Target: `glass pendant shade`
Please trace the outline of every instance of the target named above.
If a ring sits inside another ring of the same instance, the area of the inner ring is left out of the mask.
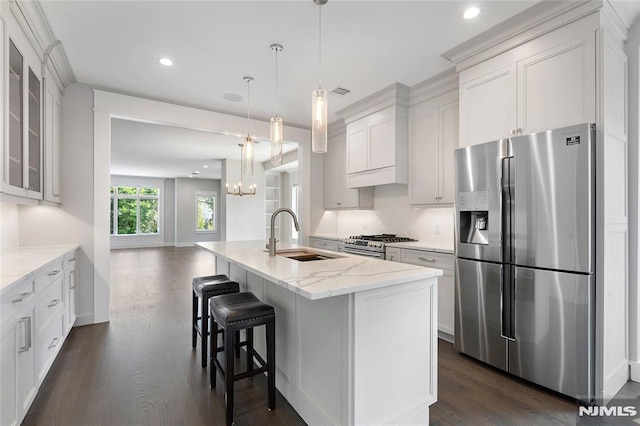
[[[312,97],[312,151],[316,153],[327,153],[327,94],[325,90],[319,88],[313,92]]]
[[[245,139],[244,144],[242,148],[242,175],[253,176],[254,151],[254,141],[252,137],[248,135]]]
[[[283,149],[282,151],[283,135],[283,122],[281,118],[277,116],[270,118],[270,129],[271,151],[271,163],[274,165],[280,165],[282,161]]]

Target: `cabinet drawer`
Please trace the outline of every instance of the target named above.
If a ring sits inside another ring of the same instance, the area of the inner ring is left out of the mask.
[[[385,250],[385,259],[390,261],[401,262],[402,260],[402,249],[394,247],[386,247]]]
[[[334,251],[338,251],[339,242],[337,241],[320,239],[310,238],[310,243],[311,247],[317,248]]]
[[[38,340],[36,355],[37,357],[37,377],[38,383],[42,381],[46,375],[54,359],[63,343],[63,316],[61,311],[53,320],[49,322]]]
[[[405,249],[402,252],[402,262],[451,271],[454,269],[454,259],[453,255],[419,250]]]
[[[23,306],[34,294],[35,290],[34,277],[30,274],[20,282],[12,287],[11,289],[3,293],[0,297],[0,311],[1,315],[0,320],[9,317],[14,310]]]
[[[58,278],[63,275],[62,257],[52,262],[43,268],[36,276],[36,292],[39,293],[44,290]]]
[[[54,283],[45,290],[42,294],[38,295],[38,302],[36,306],[36,332],[39,337],[47,325],[49,321],[64,304],[63,301],[63,276],[60,276]]]

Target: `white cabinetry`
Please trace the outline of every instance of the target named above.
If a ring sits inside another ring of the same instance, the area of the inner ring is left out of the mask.
[[[407,183],[407,125],[409,87],[396,83],[338,112],[344,119],[347,126],[346,145],[346,158],[347,188],[357,188],[396,183]]]
[[[443,276],[439,277],[438,282],[438,330],[443,333],[439,336],[451,341],[454,335],[454,256],[451,254],[422,250],[393,247],[386,247],[386,260],[418,265],[443,270]]]
[[[317,248],[339,252],[343,252],[343,243],[338,240],[329,239],[314,237],[309,237],[309,243],[310,247]]]
[[[279,174],[265,174],[265,203],[266,207],[265,214],[265,239],[269,239],[271,230],[270,227],[270,222],[272,214],[280,207],[281,200],[280,189],[281,187]],[[276,239],[280,239],[280,215],[275,219],[274,234]]]
[[[77,317],[76,312],[76,252],[74,252],[66,255],[64,259],[63,269],[65,274],[63,295],[65,307],[65,334],[68,333],[75,323]]]
[[[14,19],[6,20],[8,37],[3,39],[3,50],[7,53],[3,56],[7,61],[3,67],[2,74],[6,75],[7,89],[3,96],[7,109],[4,113],[5,132],[3,136],[2,193],[30,199],[41,200],[43,179],[42,166],[42,89],[41,60]]]
[[[412,88],[412,98],[409,113],[409,186],[410,204],[415,205],[427,205],[450,204],[454,203],[454,151],[458,146],[458,83],[457,74],[453,69]]]
[[[346,149],[345,130],[344,126],[338,127],[329,127],[328,148],[327,152],[324,156],[324,208],[333,210],[344,209],[373,209],[373,189],[369,188],[359,189],[349,189],[346,185],[347,178],[346,173]]]
[[[595,122],[596,116],[594,87],[596,83],[595,53],[595,34],[592,23],[588,20],[581,20],[539,37],[512,50],[460,72],[460,147],[468,146],[521,134],[526,134],[586,122]]]
[[[13,309],[2,312],[2,319],[0,327],[0,375],[1,379],[0,412],[0,424],[5,425],[19,424],[22,420],[34,398],[37,390],[34,366],[35,361],[34,320],[34,278],[29,276],[16,285],[13,290],[2,295],[2,302],[3,308],[10,304]]]
[[[61,203],[61,135],[62,111],[62,94],[51,74],[45,66],[44,71],[44,160],[44,200],[57,203]]]
[[[48,372],[70,330],[70,319],[75,317],[75,303],[69,301],[75,296],[75,258],[76,249],[66,252],[62,251],[58,257],[32,272],[17,282],[5,287],[0,295],[0,378],[0,425],[16,425],[21,423],[35,397],[40,385]],[[8,259],[5,264],[20,263],[21,259],[32,257],[39,258],[43,257],[41,249],[34,252],[25,252],[17,255],[16,259]]]

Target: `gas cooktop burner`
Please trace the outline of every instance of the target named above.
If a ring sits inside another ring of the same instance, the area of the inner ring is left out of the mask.
[[[360,246],[374,247],[378,247],[382,248],[385,244],[389,243],[400,242],[405,242],[418,241],[408,237],[398,237],[394,234],[380,234],[378,235],[368,235],[352,236],[343,240],[344,244],[352,244]]]

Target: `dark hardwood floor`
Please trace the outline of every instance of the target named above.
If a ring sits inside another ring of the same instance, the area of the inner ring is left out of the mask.
[[[200,349],[192,350],[190,339],[191,277],[215,273],[212,255],[199,248],[118,249],[111,252],[111,319],[109,323],[74,328],[44,382],[23,424],[28,425],[218,425],[224,424],[224,396],[221,385],[215,391],[209,390],[207,373],[199,365]],[[574,425],[577,419],[577,404],[571,400],[494,370],[456,352],[450,343],[440,341],[438,400],[430,409],[431,425]],[[250,380],[236,382],[235,420],[237,425],[303,425],[303,421],[278,392],[276,411],[267,412],[266,377],[260,376]],[[620,394],[630,399],[640,394],[640,384],[630,382]]]

